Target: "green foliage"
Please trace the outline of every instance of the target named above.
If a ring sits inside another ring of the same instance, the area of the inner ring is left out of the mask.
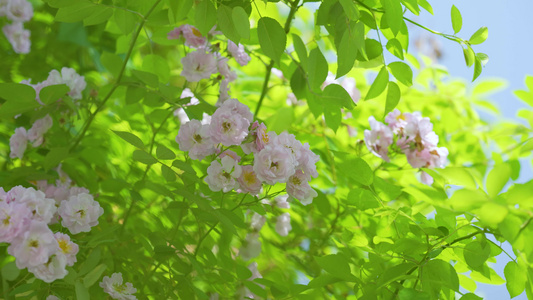
[[[512,298],[524,293],[533,298],[532,202],[532,182],[515,183],[533,148],[531,106],[519,113],[527,122],[488,124],[476,114],[480,107],[499,113],[485,97],[505,85],[499,81],[481,81],[470,91],[467,83],[450,77],[443,68],[431,65],[425,57],[417,58],[410,48],[409,23],[462,46],[466,66],[474,66],[474,81],[480,74],[489,57],[473,50],[489,36],[484,26],[467,40],[456,36],[462,29],[462,15],[454,5],[451,9],[453,35],[436,32],[410,19],[410,15],[434,10],[426,0],[323,0],[314,11],[302,1],[259,1],[235,0],[125,1],[48,0],[41,6],[35,5],[36,17],[29,24],[32,31],[32,53],[16,55],[6,43],[0,43],[5,57],[0,74],[1,155],[0,186],[7,190],[16,185],[35,186],[37,180],[60,181],[57,165],[79,186],[89,189],[106,212],[91,232],[74,235],[73,240],[81,246],[76,262],[64,279],[47,284],[16,266],[1,243],[2,296],[45,298],[50,291],[64,299],[106,299],[98,283],[114,272],[122,272],[125,282],[132,282],[140,299],[208,299],[216,294],[223,298],[237,298],[245,288],[262,299],[455,299],[462,287],[468,291],[460,299],[476,299],[476,283],[503,284],[504,280],[491,267],[501,253],[511,258],[504,271],[506,286]],[[182,124],[173,114],[178,109],[190,119],[201,120],[215,111],[222,76],[188,83],[182,75],[182,58],[194,49],[183,46],[183,40],[167,40],[167,32],[186,23],[192,25],[226,56],[228,40],[241,43],[252,59],[244,68],[231,60],[230,66],[239,76],[230,86],[230,95],[256,111],[254,118],[279,134],[287,130],[319,156],[318,177],[310,182],[318,195],[307,207],[291,198],[289,211],[270,201],[285,192],[282,183],[263,190],[259,197],[235,192],[213,192],[206,183],[207,169],[216,154],[201,161],[191,159],[174,141]],[[419,112],[430,119],[442,145],[450,151],[446,169],[412,169],[404,157],[392,156],[388,162],[372,154],[365,146],[364,135],[370,115],[380,120],[396,108],[403,112]],[[38,104],[34,88],[17,82],[30,78],[43,81],[51,69],[73,66],[89,83],[81,100],[73,101],[67,85],[54,85],[41,89]],[[55,120],[41,147],[28,147],[23,160],[9,158],[9,139],[16,127],[28,128],[47,113]],[[239,250],[246,245],[253,212],[268,219],[259,236],[261,255],[246,261]],[[292,232],[287,237],[276,234],[276,217],[290,211]],[[514,94],[533,107],[533,77],[526,78],[526,89]],[[430,186],[420,183],[416,176],[423,170],[436,180]],[[262,277],[251,280],[250,262],[256,262]],[[180,98],[187,87],[200,104],[190,106],[191,97]],[[502,253],[502,242],[509,243],[514,252]],[[393,54],[397,61],[386,61],[383,49]],[[355,79],[353,90],[345,88],[345,79]],[[209,34],[214,25],[222,34]],[[54,231],[65,230],[60,224],[55,224]],[[378,74],[368,82],[368,74]]]

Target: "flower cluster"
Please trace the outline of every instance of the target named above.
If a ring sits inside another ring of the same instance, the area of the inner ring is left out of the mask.
[[[174,29],[168,33],[168,39],[179,39],[182,35],[185,40],[185,45],[196,50],[188,53],[181,61],[183,68],[181,75],[185,77],[190,82],[198,82],[203,79],[208,79],[214,74],[219,73],[222,78],[219,87],[219,94],[220,92],[219,102],[222,103],[229,99],[229,83],[237,79],[237,75],[228,64],[230,57],[224,57],[221,53],[216,51],[220,48],[218,45],[214,46],[209,43],[209,39],[201,35],[200,31],[193,26],[186,24]],[[243,45],[238,45],[228,40],[227,51],[241,66],[247,65],[250,60],[250,56],[246,53]],[[207,36],[213,36],[221,33],[212,29]]]
[[[315,164],[319,160],[319,156],[313,153],[309,148],[309,144],[303,144],[296,139],[294,135],[284,132],[279,135],[272,131],[268,132],[266,127],[263,123],[253,122],[253,117],[248,107],[235,99],[230,99],[223,103],[212,116],[210,124],[203,124],[197,120],[192,120],[181,127],[176,139],[182,151],[188,151],[190,158],[201,160],[212,154],[218,153],[207,170],[208,175],[205,179],[211,190],[227,192],[231,190],[258,195],[261,191],[263,184],[273,185],[277,183],[286,184],[286,190],[289,195],[300,200],[302,204],[308,205],[317,194],[309,184],[310,179],[318,176]],[[253,164],[241,164],[241,157],[235,152],[227,149],[222,152],[222,145],[228,148],[240,146],[244,155],[253,155]]]
[[[44,140],[44,134],[53,126],[53,120],[48,114],[46,116],[35,121],[30,129],[27,130],[23,127],[16,128],[14,133],[10,139],[10,157],[22,159],[25,152],[29,141],[34,148],[40,146]],[[83,76],[78,75],[74,69],[63,67],[61,71],[53,70],[50,72],[48,77],[45,81],[32,85],[30,80],[26,80],[21,83],[32,86],[35,90],[37,95],[36,99],[40,104],[44,104],[39,100],[39,94],[42,89],[47,86],[61,84],[66,84],[70,90],[68,94],[72,99],[77,100],[82,98],[81,94],[87,85]]]
[[[111,277],[105,276],[100,284],[99,284],[102,289],[114,299],[125,300],[133,300],[138,299],[133,294],[137,291],[130,282],[123,283],[122,273],[112,273]]]
[[[15,52],[21,54],[25,54],[30,52],[31,41],[30,40],[30,31],[25,29],[23,23],[29,21],[33,16],[33,6],[28,0],[0,0],[0,17],[5,17],[13,23],[5,25],[2,29],[4,34],[12,46]]]
[[[71,241],[70,236],[59,232],[53,233],[48,225],[55,223],[60,219],[62,224],[73,234],[90,231],[90,227],[98,224],[98,217],[103,214],[103,210],[90,194],[81,188],[72,188],[59,197],[46,194],[43,191],[17,186],[6,192],[0,187],[0,242],[10,243],[8,253],[16,258],[16,266],[20,269],[26,268],[38,278],[46,282],[51,282],[57,279],[64,278],[67,274],[66,266],[72,266],[76,261],[76,255],[79,249],[78,245]]]
[[[72,242],[69,235],[59,232],[53,233],[48,226],[58,220],[58,215],[62,220],[62,224],[68,228],[72,234],[80,233],[79,227],[86,224],[93,225],[98,224],[97,218],[104,212],[98,203],[92,199],[92,196],[86,193],[75,194],[64,200],[58,206],[53,198],[48,198],[46,194],[33,188],[25,188],[21,186],[17,186],[6,192],[0,187],[0,242],[10,243],[7,252],[15,257],[15,263],[19,269],[26,268],[38,278],[46,282],[50,282],[65,277],[68,273],[65,267],[74,265],[78,251],[78,245]],[[77,205],[81,199],[91,198],[92,203],[88,205]],[[69,210],[68,207],[77,206],[75,210]],[[81,231],[90,231],[89,227]]]
[[[421,116],[420,112],[408,113],[401,113],[397,108],[386,116],[385,121],[388,125],[376,121],[373,116],[369,117],[369,121],[371,129],[364,132],[365,142],[369,150],[375,155],[389,162],[389,146],[394,145],[394,139],[397,151],[405,154],[410,165],[414,168],[429,168],[444,167],[448,154],[447,148],[443,147],[437,147],[439,138],[433,130],[433,126],[429,118]],[[429,184],[433,184],[433,178],[423,171],[421,178],[424,183]]]

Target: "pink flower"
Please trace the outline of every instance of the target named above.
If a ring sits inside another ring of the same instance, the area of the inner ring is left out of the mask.
[[[16,199],[16,203],[21,203],[25,205],[29,208],[33,215],[32,220],[43,222],[47,224],[51,221],[57,209],[55,205],[55,201],[52,199],[46,198],[45,194],[42,192],[30,187],[30,188],[25,189],[23,193]]]
[[[261,151],[264,147],[270,143],[271,139],[276,136],[275,132],[267,133],[267,128],[264,123],[259,124],[256,120],[251,126],[250,135],[256,138],[255,140],[249,143],[243,144],[242,143],[241,147],[245,154],[255,153]]]
[[[237,74],[233,71],[231,69],[228,64],[228,58],[224,57],[219,57],[218,60],[217,64],[219,73],[223,76],[225,77],[223,78],[229,82],[233,81],[237,79]]]
[[[27,133],[29,141],[32,142],[32,147],[36,147],[40,146],[43,142],[43,135],[52,127],[53,123],[53,122],[52,118],[48,115],[47,115],[43,118],[39,119],[35,121],[30,129]]]
[[[419,113],[415,113],[412,115],[407,115],[407,123],[404,128],[402,136],[397,143],[399,147],[405,150],[406,148],[415,149],[421,151],[425,148],[432,148],[437,146],[439,138],[433,130],[433,126],[430,121],[428,117],[422,118]]]
[[[60,72],[56,70],[51,70],[47,79],[44,83],[48,86],[50,85],[65,84],[69,87],[70,90],[68,94],[72,99],[77,100],[82,99],[82,91],[86,88],[86,84],[84,76],[77,74],[75,70],[71,68],[63,67]]]
[[[375,155],[379,157],[388,162],[390,161],[388,154],[388,147],[392,144],[393,138],[393,134],[391,130],[386,126],[383,123],[377,122],[373,116],[369,116],[369,122],[372,130],[365,130],[364,132],[365,142],[369,150]]]
[[[275,228],[277,233],[281,236],[287,236],[290,231],[291,231],[292,227],[290,223],[290,214],[288,213],[284,213],[277,217],[276,226]]]
[[[434,168],[436,167],[441,168],[445,165],[448,154],[448,150],[444,146],[439,148],[425,148],[420,151],[416,149],[406,151],[406,156],[410,165],[414,168]]]
[[[224,79],[220,81],[219,90],[219,98],[216,104],[219,107],[228,100],[230,99],[229,90],[229,82],[231,82],[227,79]]]
[[[289,178],[286,187],[287,193],[291,196],[299,200],[303,205],[307,205],[311,203],[313,199],[317,196],[317,192],[312,188],[310,186],[308,182],[310,179],[309,175],[304,174],[301,170],[297,170],[295,174]]]
[[[214,55],[210,53],[205,53],[202,49],[197,51],[188,53],[186,56],[181,59],[181,61],[183,68],[181,75],[185,77],[187,81],[193,82],[197,82],[203,79],[208,79],[213,74],[217,72],[217,61]]]
[[[246,166],[242,166],[242,174],[238,179],[239,187],[242,192],[247,192],[251,194],[251,195],[255,195],[259,194],[261,190],[262,184],[261,180],[258,179],[253,169],[253,166],[249,165],[244,165]]]
[[[0,243],[5,242],[10,243],[17,237],[27,230],[31,221],[32,213],[30,209],[25,205],[21,203],[13,202],[7,203],[7,201],[0,201]]]
[[[23,28],[23,24],[19,22],[14,22],[16,23],[6,25],[1,29],[12,46],[15,52],[21,54],[25,54],[30,52],[31,41],[30,40],[30,31]]]
[[[227,192],[237,187],[238,187],[237,180],[241,175],[242,171],[241,167],[236,160],[229,156],[226,156],[221,159],[220,163],[218,160],[214,160],[208,168],[207,171],[208,174],[205,180],[211,190],[216,192],[222,190],[223,192]]]
[[[395,109],[391,112],[389,112],[385,118],[385,121],[388,125],[391,130],[396,134],[403,132],[403,130],[407,124],[407,117],[411,117],[409,115],[403,114],[397,109]]]
[[[224,103],[221,107],[216,110],[212,117],[210,127],[210,133],[212,140],[216,143],[221,143],[225,146],[238,145],[247,137],[252,115],[248,107],[234,99],[230,99]]]
[[[293,134],[289,134],[289,133],[285,131],[278,135],[274,132],[269,132],[269,142],[271,145],[280,146],[285,148],[289,150],[295,161],[301,160],[302,150],[303,146],[301,142],[297,140]]]
[[[37,266],[32,266],[28,267],[28,271],[34,274],[36,278],[40,279],[48,283],[50,283],[58,279],[64,278],[68,273],[66,269],[67,260],[65,256],[61,253],[57,253],[50,256],[48,260],[44,263]]]
[[[104,212],[97,201],[95,201],[92,195],[84,193],[72,196],[67,200],[63,200],[59,207],[58,212],[62,220],[61,224],[65,227],[67,227],[72,234],[77,234],[81,232],[89,232],[93,226],[98,225],[98,219]]]
[[[297,162],[288,148],[278,145],[268,145],[258,153],[255,153],[253,169],[257,176],[260,180],[272,185],[276,183],[285,183],[295,173],[295,169]]]
[[[432,185],[434,181],[434,179],[427,173],[423,171],[421,172],[420,173],[420,178],[421,182],[427,185]]]
[[[243,45],[241,44],[237,45],[233,42],[230,40],[228,40],[228,47],[227,49],[230,53],[241,66],[246,66],[251,59],[250,56],[246,53]]]
[[[16,264],[19,269],[22,269],[28,267],[36,267],[49,261],[50,256],[57,252],[59,248],[58,244],[53,235],[52,231],[48,228],[47,224],[39,221],[31,221],[28,230],[13,240],[11,244],[8,248],[8,253],[16,258]]]
[[[193,26],[186,24],[174,29],[168,33],[167,38],[170,39],[179,39],[182,34],[185,39],[185,45],[189,47],[198,48],[204,48],[207,43],[207,38],[203,37],[199,30]]]
[[[26,0],[9,0],[6,7],[5,14],[7,18],[15,23],[18,22],[26,22],[30,20],[33,16],[33,7],[31,3]]]
[[[15,129],[15,134],[13,134],[10,138],[10,157],[13,158],[17,157],[21,160],[27,147],[28,139],[27,132],[25,128],[21,127]]]
[[[181,126],[180,130],[176,138],[177,143],[179,144],[180,150],[189,152],[189,156],[193,159],[197,160],[201,160],[215,152],[215,145],[211,137],[209,130],[209,125],[202,125],[200,121],[196,120],[191,120],[191,121]]]
[[[69,235],[58,232],[53,235],[58,243],[59,247],[59,252],[66,257],[66,265],[71,266],[73,266],[77,260],[76,258],[77,252],[78,254],[79,249],[78,245],[72,242]]]

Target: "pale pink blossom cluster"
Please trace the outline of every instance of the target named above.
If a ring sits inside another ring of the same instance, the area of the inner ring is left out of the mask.
[[[246,52],[243,45],[237,45],[229,40],[227,49],[230,57],[224,57],[218,51],[219,47],[211,45],[208,38],[203,36],[198,29],[191,25],[185,24],[169,32],[167,38],[170,39],[178,39],[183,36],[185,41],[185,45],[196,50],[188,53],[181,60],[183,67],[181,75],[185,77],[188,82],[198,82],[203,79],[208,79],[214,74],[219,73],[220,75],[216,80],[220,80],[219,89],[219,105],[230,99],[229,92],[229,83],[237,79],[237,74],[233,71],[229,65],[229,58],[234,57],[237,62],[242,66],[246,65],[251,59]],[[221,33],[212,28],[207,36],[213,36]]]
[[[45,81],[35,84],[31,84],[31,79],[20,82],[33,87],[36,92],[36,100],[41,104],[43,104],[40,99],[39,96],[40,91],[45,87],[53,85],[64,84],[68,86],[70,90],[67,94],[74,100],[78,100],[82,99],[82,93],[87,85],[84,76],[79,75],[75,70],[71,68],[63,67],[61,71],[55,70],[50,71],[48,77]]]
[[[62,200],[58,210],[57,200],[48,196],[44,193],[31,187],[27,188],[20,186],[16,186],[7,192],[0,188],[0,242],[9,243],[8,253],[15,257],[16,266],[20,269],[26,268],[37,278],[49,283],[57,279],[64,278],[67,274],[66,266],[73,266],[76,261],[76,255],[79,250],[78,245],[70,240],[70,236],[59,232],[53,233],[48,225],[57,221],[59,217],[64,225],[74,234],[79,232],[78,227],[83,224],[88,224],[87,220],[90,219],[90,224],[96,225],[93,219],[94,215],[89,218],[86,216],[93,214],[89,211],[97,206],[100,216],[103,212],[98,203],[93,203],[92,207],[80,207],[75,211],[68,211],[63,208],[65,204],[74,205],[79,197],[93,198],[88,193],[82,193],[72,196],[66,200]],[[66,220],[75,221],[76,225],[64,223]]]
[[[138,298],[133,294],[137,292],[137,288],[136,290],[130,282],[123,283],[122,273],[113,273],[110,277],[104,276],[103,280],[99,284],[102,289],[114,299],[123,300],[135,300]]]
[[[5,25],[2,29],[4,34],[12,46],[15,52],[21,54],[25,54],[30,52],[31,41],[30,40],[30,31],[25,29],[23,24],[29,21],[33,16],[33,6],[28,0],[0,0],[0,17],[5,17],[13,23]]]
[[[372,130],[365,130],[364,134],[367,147],[372,153],[388,162],[389,146],[396,145],[397,151],[405,154],[410,165],[414,168],[442,168],[446,163],[447,157],[449,153],[447,148],[443,147],[437,147],[439,138],[433,130],[433,125],[428,117],[422,117],[419,112],[409,113],[401,113],[397,108],[385,116],[385,121],[388,125],[376,121],[373,116],[369,117],[369,122]],[[422,182],[426,184],[433,184],[433,177],[422,171],[421,178]]]
[[[39,119],[34,122],[31,128],[27,130],[23,127],[16,128],[14,134],[10,138],[10,157],[22,159],[27,148],[28,141],[34,147],[38,147],[43,143],[44,139],[44,134],[52,127],[53,123],[52,119],[48,114],[43,118]]]
[[[310,179],[318,177],[315,163],[319,161],[319,156],[313,153],[307,143],[303,144],[296,139],[294,135],[284,132],[278,135],[273,131],[269,132],[264,124],[256,122],[252,123],[253,116],[248,107],[235,99],[230,99],[223,103],[212,116],[209,124],[203,124],[197,120],[192,120],[182,125],[176,139],[181,151],[188,151],[190,158],[201,160],[213,154],[218,153],[207,170],[207,175],[205,179],[211,190],[227,192],[231,190],[258,195],[261,191],[263,184],[274,185],[278,183],[285,184],[287,193],[305,205],[310,204],[317,193],[309,184]],[[253,164],[241,164],[241,157],[234,152],[229,150],[220,153],[222,147],[237,147],[241,148],[244,155],[253,155]]]

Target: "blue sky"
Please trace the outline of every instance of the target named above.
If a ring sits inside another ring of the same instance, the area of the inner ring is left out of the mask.
[[[533,1],[529,0],[500,1],[492,0],[476,0],[448,1],[437,0],[429,2],[433,5],[434,15],[424,12],[419,16],[413,16],[413,19],[430,28],[441,32],[453,34],[450,13],[453,4],[460,10],[463,20],[463,26],[458,35],[467,40],[480,26],[487,26],[489,30],[489,36],[486,42],[480,45],[474,46],[474,51],[488,54],[490,59],[478,80],[493,78],[504,78],[508,83],[507,88],[490,96],[490,100],[499,108],[505,118],[516,119],[517,110],[528,107],[514,96],[512,90],[525,89],[524,79],[526,75],[533,75],[533,19],[530,14],[533,10]],[[466,67],[461,48],[457,43],[436,37],[441,47],[442,55],[439,63],[446,66],[451,76],[464,78],[466,82],[470,82],[474,69]],[[477,294],[488,300],[495,300],[510,299],[505,284],[497,286],[482,284],[478,284]],[[499,262],[492,266],[503,279],[503,268],[510,259],[503,254],[497,257]],[[411,40],[421,36],[428,37],[432,35],[411,25],[410,28]],[[521,174],[520,182],[532,180],[533,174],[529,165]],[[504,249],[510,254],[514,255],[509,245],[504,245]],[[513,299],[527,299],[525,293]],[[531,164],[526,159],[524,163]]]

